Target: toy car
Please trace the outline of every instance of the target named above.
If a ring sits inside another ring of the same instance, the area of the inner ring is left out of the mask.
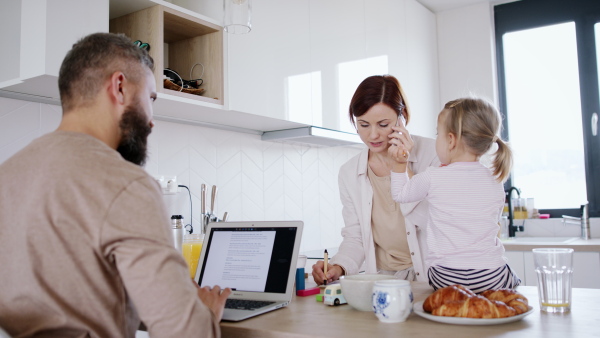
[[[336,305],[346,304],[347,302],[343,294],[342,295],[341,285],[339,284],[334,284],[326,287],[324,293],[324,304],[338,306]]]

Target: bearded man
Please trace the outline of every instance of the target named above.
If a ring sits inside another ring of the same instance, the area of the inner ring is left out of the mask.
[[[229,289],[201,288],[191,281],[183,257],[172,245],[169,221],[158,184],[140,166],[145,162],[147,138],[153,127],[152,103],[156,98],[156,84],[152,71],[154,65],[149,55],[124,36],[107,33],[96,33],[88,36],[76,43],[66,56],[60,69],[59,84],[63,117],[57,130],[35,140],[0,166],[0,326],[12,336],[95,337],[133,337],[142,321],[152,337],[212,337],[220,335],[219,324]]]

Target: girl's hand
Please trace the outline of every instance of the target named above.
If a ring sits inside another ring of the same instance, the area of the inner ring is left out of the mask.
[[[413,148],[414,143],[408,131],[404,126],[399,125],[392,127],[393,131],[389,136],[391,146],[388,149],[388,153],[392,159],[399,163],[407,163],[409,155]]]

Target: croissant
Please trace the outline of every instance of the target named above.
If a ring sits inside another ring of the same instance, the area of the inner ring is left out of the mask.
[[[476,295],[463,301],[451,301],[441,305],[432,311],[432,315],[454,317],[477,318],[501,318],[514,316],[516,314],[516,310],[499,301],[491,301],[484,297]]]
[[[500,289],[498,290],[488,290],[481,293],[481,297],[482,296],[494,301],[498,301],[502,302],[516,310],[517,314],[519,314],[527,312],[529,308],[528,305],[528,301],[526,297],[516,291],[512,289]]]
[[[462,285],[460,285],[456,284],[458,285],[453,285],[453,286],[462,290],[467,293],[467,294],[471,296],[475,296],[476,294],[466,287]]]
[[[427,297],[423,304],[423,310],[430,313],[436,308],[440,306],[445,303],[453,301],[463,301],[476,295],[473,292],[467,288],[461,285],[452,285],[447,287],[436,290],[434,293]]]

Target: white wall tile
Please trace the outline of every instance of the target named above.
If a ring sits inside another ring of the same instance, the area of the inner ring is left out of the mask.
[[[38,104],[26,101],[12,99],[8,98],[0,97],[0,117],[10,113],[15,110],[29,104],[36,105],[40,105]]]
[[[51,132],[57,129],[61,121],[62,117],[62,108],[58,106],[43,104],[41,106],[41,115],[40,130],[39,134],[40,136],[47,133]]]
[[[220,219],[227,210],[230,220],[303,220],[305,225],[301,250],[306,251],[338,246],[342,239],[340,232],[344,224],[342,219],[337,177],[340,166],[362,151],[363,147],[345,147],[325,148],[294,144],[261,141],[259,135],[251,135],[187,125],[158,121],[149,139],[149,156],[145,169],[153,176],[166,176],[177,175],[178,183],[189,186],[192,196],[193,222],[197,234],[200,230],[200,188],[203,183],[207,185],[209,200],[212,184],[219,187],[215,210]],[[60,107],[10,99],[0,98],[0,164],[39,136],[57,129],[62,113]],[[524,236],[579,236],[579,226],[564,225],[557,219],[545,220],[526,220]],[[171,213],[182,213],[188,224],[190,218],[189,197],[186,189],[180,189],[181,193],[174,197],[165,199]],[[600,221],[592,218],[593,232],[600,232]]]
[[[265,172],[265,191],[264,195],[265,201],[265,214],[266,220],[273,220],[284,219],[285,215],[284,208],[284,187],[283,166],[283,162],[280,161],[268,168]],[[281,169],[281,174],[275,169]]]
[[[40,128],[40,104],[36,103],[29,103],[31,104],[24,105],[5,114],[0,119],[0,126],[5,127],[0,135],[0,147],[6,146],[10,143],[23,137],[28,134],[37,133]]]
[[[7,159],[29,144],[33,140],[38,137],[35,131],[32,132],[28,133],[0,148],[0,163],[4,162]],[[4,126],[0,124],[0,133],[4,131]]]
[[[230,220],[304,220],[305,226],[301,250],[313,250],[336,246],[341,242],[340,232],[343,225],[337,185],[338,168],[351,157],[358,153],[360,149],[347,147],[323,148],[294,143],[266,142],[260,140],[260,136],[161,121],[157,121],[148,141],[149,156],[144,169],[152,176],[177,176],[178,183],[189,187],[192,197],[192,223],[197,234],[200,230],[200,202],[201,184],[207,184],[207,211],[209,207],[211,186],[216,184],[219,189],[217,196],[215,212],[220,219],[227,210]],[[60,123],[62,112],[61,107],[10,99],[0,98],[0,164],[40,135],[53,131]],[[183,214],[186,224],[190,222],[189,196],[186,189],[180,187],[180,194],[164,198],[170,212]]]
[[[212,157],[212,161],[201,155],[197,152],[197,148],[190,148],[190,169],[191,171],[190,184],[194,185],[195,188],[199,188],[202,183],[208,185],[212,185],[217,183],[217,169],[215,165],[216,163],[216,155]],[[198,194],[201,192],[198,190]]]
[[[189,167],[190,158],[189,153],[189,149],[186,145],[186,147],[180,149],[176,149],[173,153],[170,152],[163,156],[159,155],[158,168],[160,175],[169,176],[177,176],[177,183],[186,182],[182,184],[189,183]],[[159,151],[159,154],[164,154],[164,151]]]

